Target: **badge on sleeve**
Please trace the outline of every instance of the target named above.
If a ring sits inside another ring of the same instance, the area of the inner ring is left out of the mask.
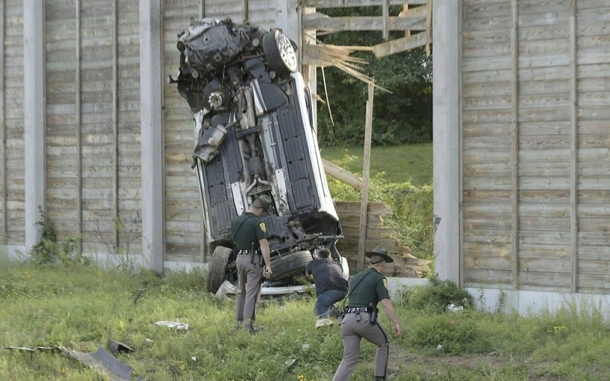
[[[266,233],[266,226],[264,222],[261,222],[259,225],[260,229],[265,233]]]
[[[388,289],[388,282],[386,278],[383,279],[383,284],[386,289],[387,291]]]

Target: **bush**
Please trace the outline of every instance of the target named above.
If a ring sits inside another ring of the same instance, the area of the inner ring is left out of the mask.
[[[436,276],[431,278],[427,285],[408,288],[399,294],[401,297],[401,303],[406,305],[410,308],[425,311],[432,313],[443,313],[451,303],[457,307],[470,308],[474,306],[474,298],[464,289],[457,286],[454,281],[448,280],[440,281]]]
[[[64,266],[81,265],[88,266],[92,263],[90,259],[77,250],[77,239],[70,237],[64,242],[58,242],[56,235],[50,223],[46,218],[45,214],[40,209],[41,220],[37,222],[41,230],[41,238],[39,242],[33,246],[30,252],[31,260],[38,265],[53,265]]]

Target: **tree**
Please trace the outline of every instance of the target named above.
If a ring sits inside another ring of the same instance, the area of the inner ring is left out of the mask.
[[[377,59],[371,52],[357,52],[353,54],[370,62],[363,67],[365,74],[375,78],[376,84],[391,91],[391,94],[379,89],[375,89],[373,132],[373,145],[392,145],[409,143],[428,142],[432,141],[432,57],[427,57],[422,47],[409,52],[404,52]],[[320,144],[328,146],[349,145],[360,145],[364,140],[366,101],[368,97],[367,84],[335,67],[323,69],[334,123],[333,127],[326,105],[318,104],[318,133]],[[318,37],[321,41],[327,44],[347,46],[371,46],[383,42],[381,32],[357,32],[340,32]],[[331,17],[346,16],[380,16],[380,7],[361,7],[345,9],[327,9],[323,11]],[[318,94],[325,99],[322,71],[318,68]],[[403,32],[391,32],[390,39],[403,36]],[[397,14],[401,7],[391,7],[391,14]]]

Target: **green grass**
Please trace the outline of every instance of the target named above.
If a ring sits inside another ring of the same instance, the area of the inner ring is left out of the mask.
[[[432,143],[427,143],[423,144],[383,147],[372,147],[371,152],[371,165],[370,167],[371,175],[379,174],[385,172],[385,180],[390,183],[401,183],[409,181],[414,185],[419,186],[432,183],[432,170],[433,166],[432,157]],[[364,149],[363,147],[352,147],[344,148],[331,147],[327,148],[321,148],[321,154],[323,158],[336,164],[340,163],[347,164],[343,167],[351,172],[362,176]],[[346,163],[344,159],[346,155],[354,156],[353,160]]]
[[[80,352],[93,352],[110,338],[130,344],[136,352],[119,355],[119,360],[134,368],[134,377],[143,376],[155,381],[184,380],[261,380],[330,381],[343,353],[340,332],[337,326],[318,330],[314,329],[313,298],[305,297],[265,302],[257,320],[266,328],[255,336],[234,329],[232,300],[219,301],[204,291],[205,272],[178,273],[162,278],[146,272],[139,274],[100,270],[93,267],[52,268],[20,264],[3,260],[0,265],[0,346],[63,346]],[[602,315],[593,308],[582,314],[575,313],[573,308],[530,318],[479,312],[471,309],[456,313],[437,313],[409,307],[408,303],[422,290],[414,289],[394,304],[404,332],[400,338],[390,338],[389,380],[401,381],[422,380],[507,380],[607,380],[610,376],[610,330]],[[60,353],[28,353],[0,349],[0,380],[107,380],[95,371]],[[363,341],[360,361],[352,381],[372,380],[375,347]],[[180,321],[189,324],[188,332],[155,325],[158,320]],[[381,323],[389,329],[388,318],[381,312]]]

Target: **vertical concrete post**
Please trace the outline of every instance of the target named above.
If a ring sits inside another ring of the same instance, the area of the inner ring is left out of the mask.
[[[298,0],[276,0],[276,27],[282,29],[283,33],[296,43],[299,48],[299,52],[302,52],[302,37],[301,33],[302,29],[301,14],[301,8]],[[302,61],[303,60],[299,59],[299,66]]]
[[[45,191],[46,187],[45,172],[45,127],[46,123],[45,80],[45,25],[44,0],[24,0],[23,32],[24,36],[24,121],[25,167],[25,246],[28,251],[40,240],[40,232],[37,223],[40,219],[39,207],[44,213],[45,207]]]
[[[434,59],[433,78],[433,153],[434,212],[436,221],[440,218],[434,239],[435,270],[441,279],[448,279],[460,283],[460,181],[460,129],[459,84],[459,42],[460,38],[459,15],[459,0],[434,0],[433,5],[433,55]]]
[[[162,62],[162,11],[161,0],[140,0],[140,86],[141,108],[141,165],[142,187],[142,223],[143,255],[155,272],[162,273],[164,264],[164,157],[163,119],[162,114],[163,101]]]

